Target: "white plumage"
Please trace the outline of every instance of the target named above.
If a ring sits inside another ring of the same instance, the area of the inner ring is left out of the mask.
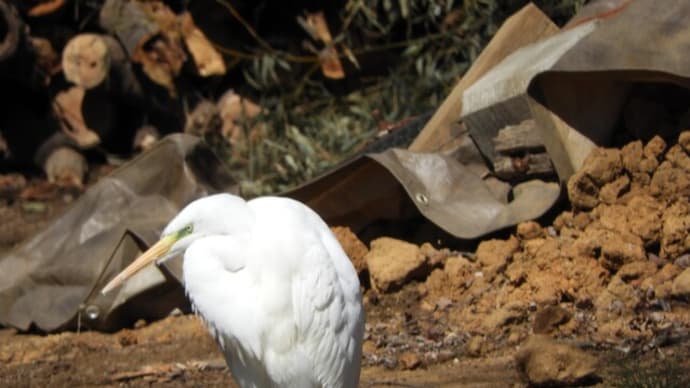
[[[161,240],[103,288],[105,293],[151,262],[160,261],[184,252],[183,274],[186,291],[196,310],[208,324],[221,347],[234,377],[241,387],[356,387],[359,380],[364,317],[358,277],[350,261],[328,227],[316,213],[298,201],[276,197],[263,197],[248,201],[230,194],[218,194],[194,201],[181,211],[163,231]]]

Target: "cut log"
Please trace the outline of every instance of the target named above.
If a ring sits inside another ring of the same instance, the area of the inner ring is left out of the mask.
[[[140,101],[144,99],[142,87],[133,70],[128,57],[120,43],[114,38],[108,35],[90,34],[80,34],[70,40],[63,51],[62,64],[64,74],[66,79],[87,90],[103,85],[105,80],[109,80],[105,88],[111,94],[133,101]]]
[[[57,74],[61,71],[61,64],[60,55],[55,50],[51,42],[47,39],[40,37],[30,37],[29,39],[31,44],[32,50],[36,56],[36,63],[37,69],[43,76],[43,84],[48,86],[51,77]]]
[[[157,128],[151,125],[145,125],[136,130],[134,138],[132,148],[135,152],[143,152],[148,150],[161,138],[160,133]]]
[[[186,59],[185,53],[182,47],[176,16],[167,6],[160,2],[144,3],[119,0],[107,0],[101,9],[100,16],[100,23],[103,28],[118,37],[123,44],[132,61],[141,64],[144,73],[157,84],[164,87],[172,97],[177,95],[174,79],[179,73]]]
[[[58,93],[53,103],[55,115],[60,119],[62,131],[81,148],[86,149],[94,146],[100,143],[100,139],[97,133],[86,126],[82,111],[82,107],[85,94],[85,90],[77,85],[67,90]]]
[[[68,42],[63,51],[62,58],[62,65],[64,74],[66,79],[85,89],[90,89],[99,85],[105,80],[109,72],[110,66],[110,50],[105,40],[98,34],[85,33],[77,35]]]
[[[54,183],[60,187],[78,189],[82,189],[84,180],[88,169],[88,164],[84,156],[80,153],[72,148],[62,146],[51,151],[43,165],[43,168],[49,182]]]
[[[0,63],[1,63],[12,57],[16,52],[20,44],[22,37],[24,34],[24,24],[15,9],[9,2],[3,1],[0,4]]]
[[[138,49],[147,41],[160,31],[156,23],[148,18],[144,9],[139,6],[137,2],[132,2],[121,0],[106,0],[101,9],[99,17],[99,22],[102,28],[116,36],[124,46],[129,55],[133,56]]]
[[[220,111],[217,106],[213,102],[206,100],[201,100],[196,106],[187,116],[184,132],[187,133],[199,136],[203,136],[210,133],[220,133],[223,125],[223,122]]]
[[[226,67],[223,58],[208,40],[203,32],[195,24],[189,11],[179,16],[181,30],[185,44],[193,59],[198,73],[203,77],[222,75],[226,74]]]

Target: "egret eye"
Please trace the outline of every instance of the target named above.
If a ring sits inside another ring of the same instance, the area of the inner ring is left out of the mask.
[[[192,226],[191,224],[186,226],[178,232],[178,238],[181,238],[192,233],[193,229],[193,224]]]

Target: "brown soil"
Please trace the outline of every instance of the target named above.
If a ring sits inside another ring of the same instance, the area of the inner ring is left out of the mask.
[[[494,387],[525,386],[523,361],[517,362],[515,356],[538,333],[579,349],[596,358],[597,377],[578,382],[604,386],[640,386],[652,380],[663,386],[687,386],[688,349],[687,335],[690,330],[690,237],[690,159],[688,152],[690,134],[684,133],[677,144],[669,147],[657,137],[644,146],[640,141],[619,149],[596,150],[567,184],[573,210],[560,214],[551,225],[543,226],[533,222],[520,224],[509,239],[483,241],[472,255],[424,246],[419,247],[391,239],[375,240],[370,250],[344,229],[336,232],[354,258],[363,277],[369,276],[373,288],[365,290],[367,321],[361,386],[441,386]],[[218,349],[195,316],[172,316],[167,319],[110,334],[87,332],[44,336],[19,334],[8,328],[0,331],[0,386],[227,386],[232,384]],[[18,202],[3,208],[24,232],[2,237],[6,247],[59,212],[61,198],[52,200],[37,217]],[[541,344],[531,351],[539,356]]]

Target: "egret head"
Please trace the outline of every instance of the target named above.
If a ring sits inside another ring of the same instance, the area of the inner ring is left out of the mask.
[[[251,217],[247,208],[246,203],[242,198],[227,194],[217,194],[193,201],[182,210],[164,229],[159,240],[108,283],[101,291],[104,294],[116,287],[148,265],[155,262],[163,262],[182,253],[196,240],[202,237],[213,235],[237,233],[246,230]]]

